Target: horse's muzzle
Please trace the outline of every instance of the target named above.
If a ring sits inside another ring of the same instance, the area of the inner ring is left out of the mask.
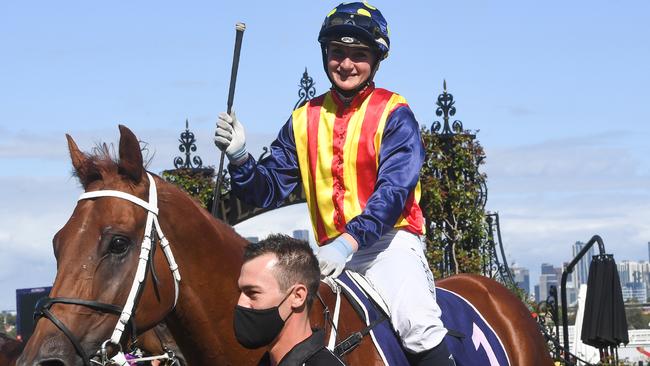
[[[22,357],[18,359],[16,366],[81,366],[84,364],[79,357],[75,357],[71,360],[69,360],[69,357],[40,357],[33,361],[23,361]]]
[[[31,351],[27,349],[16,362],[16,366],[83,366],[83,361],[77,354],[67,338],[62,334],[49,337],[43,341],[37,349]]]

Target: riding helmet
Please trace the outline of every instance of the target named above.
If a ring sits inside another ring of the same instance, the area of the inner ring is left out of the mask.
[[[390,47],[389,30],[386,20],[378,9],[371,5],[365,2],[353,2],[351,3],[342,3],[328,13],[321,27],[318,37],[318,41],[320,42],[323,49],[327,47],[327,43],[331,41],[337,41],[345,43],[362,43],[374,48],[378,55],[378,59],[381,60],[387,57]]]

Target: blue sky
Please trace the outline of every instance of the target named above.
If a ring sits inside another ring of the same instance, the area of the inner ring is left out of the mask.
[[[392,52],[377,74],[377,84],[405,95],[421,124],[430,125],[435,119],[435,101],[445,78],[465,127],[476,131],[487,154],[488,210],[500,212],[504,240],[510,261],[529,267],[533,283],[542,262],[558,264],[571,260],[571,243],[600,234],[617,259],[648,259],[650,203],[650,113],[647,109],[650,93],[649,5],[646,1],[500,2],[374,1],[387,18],[391,29]],[[297,84],[305,66],[315,80],[318,93],[327,89],[316,38],[323,17],[337,3],[320,1],[248,2],[193,2],[149,1],[127,2],[0,2],[0,166],[0,309],[14,309],[14,289],[50,284],[55,271],[50,238],[68,219],[80,190],[71,173],[64,134],[71,133],[83,149],[90,149],[97,141],[117,142],[117,123],[125,124],[150,146],[152,172],[171,168],[173,157],[178,156],[177,139],[187,117],[197,137],[199,152],[205,164],[215,165],[218,155],[211,142],[216,114],[225,109],[234,37],[234,25],[238,20],[247,23],[234,105],[247,131],[248,144],[255,155],[273,139],[297,99]],[[246,236],[307,227],[304,207],[295,207],[282,214],[270,215],[242,225],[237,229]]]

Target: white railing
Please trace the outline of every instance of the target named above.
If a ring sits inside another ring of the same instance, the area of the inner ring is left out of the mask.
[[[629,342],[626,346],[622,346],[618,348],[619,359],[628,363],[632,362],[636,364],[636,363],[643,360],[643,364],[650,361],[650,358],[640,351],[650,351],[650,329],[641,329],[637,330],[628,330]],[[569,326],[569,327],[570,351],[575,354],[575,345],[573,341],[575,332],[575,326]],[[587,355],[582,353],[586,351],[588,355],[590,347],[586,346],[582,346],[579,356],[584,357]],[[562,327],[560,327],[559,339],[562,343]]]

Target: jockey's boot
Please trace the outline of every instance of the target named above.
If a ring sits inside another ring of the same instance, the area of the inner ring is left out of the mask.
[[[454,366],[456,365],[453,357],[447,347],[443,340],[439,345],[431,349],[419,353],[413,354],[406,352],[407,358],[411,366]]]

